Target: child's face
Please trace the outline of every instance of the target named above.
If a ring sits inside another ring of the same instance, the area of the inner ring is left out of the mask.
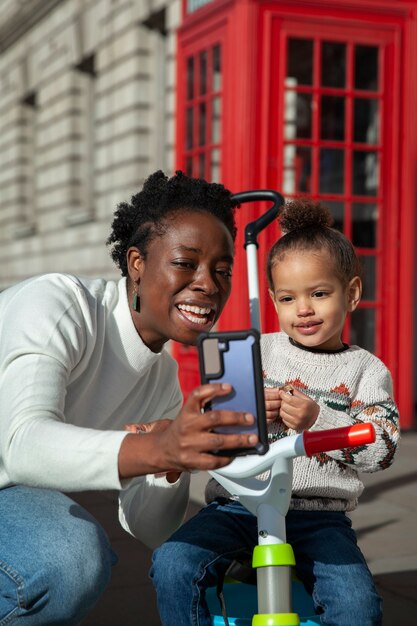
[[[307,347],[328,350],[335,350],[343,346],[341,336],[347,313],[353,311],[359,302],[361,293],[361,282],[359,276],[353,279],[345,287],[335,273],[333,262],[327,252],[313,251],[294,251],[287,254],[273,266],[272,275],[274,289],[269,291],[277,312],[281,329],[297,342]]]

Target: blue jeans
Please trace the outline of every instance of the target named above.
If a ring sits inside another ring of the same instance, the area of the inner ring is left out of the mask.
[[[231,561],[245,553],[252,551],[257,542],[257,519],[239,503],[220,500],[208,505],[173,534],[171,538],[155,551],[150,574],[157,592],[158,608],[164,626],[210,626],[211,622],[205,598],[205,589],[216,585],[219,577],[223,576]],[[382,622],[381,600],[375,588],[372,576],[357,543],[350,519],[344,513],[328,512],[289,511],[287,518],[287,540],[292,545],[296,560],[296,572],[313,599],[315,609],[323,624],[334,626],[379,626]]]
[[[89,613],[110,580],[112,564],[117,561],[104,531],[92,516],[80,506],[60,492],[23,486],[15,486],[0,490],[0,626],[5,626],[17,622],[23,626],[76,625]]]

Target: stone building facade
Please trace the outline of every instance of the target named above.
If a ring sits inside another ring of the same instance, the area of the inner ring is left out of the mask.
[[[181,0],[0,0],[0,290],[29,276],[50,271],[61,271],[91,276],[118,277],[105,245],[113,213],[118,202],[129,199],[151,172],[160,168],[170,174],[174,166],[175,57],[176,29],[180,20]]]

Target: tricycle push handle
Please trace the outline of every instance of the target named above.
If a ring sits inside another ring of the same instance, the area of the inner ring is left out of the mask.
[[[309,457],[316,453],[359,446],[375,442],[375,431],[372,423],[362,423],[351,426],[319,431],[303,431],[303,441],[306,455]]]
[[[245,240],[244,247],[246,248],[248,244],[253,244],[257,245],[257,237],[258,233],[269,225],[278,216],[280,207],[284,204],[285,200],[281,194],[274,190],[265,189],[267,190],[253,190],[237,193],[232,196],[232,200],[237,202],[240,204],[259,201],[272,201],[273,205],[268,211],[255,220],[247,224],[245,228]]]

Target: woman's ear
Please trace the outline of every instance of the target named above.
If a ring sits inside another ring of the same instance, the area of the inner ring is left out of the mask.
[[[136,284],[141,278],[144,266],[144,258],[141,252],[135,247],[130,247],[127,252],[127,261],[128,273],[131,280]]]
[[[360,301],[362,293],[362,282],[359,276],[355,276],[349,283],[347,288],[348,308],[348,312],[353,312],[357,307]]]

